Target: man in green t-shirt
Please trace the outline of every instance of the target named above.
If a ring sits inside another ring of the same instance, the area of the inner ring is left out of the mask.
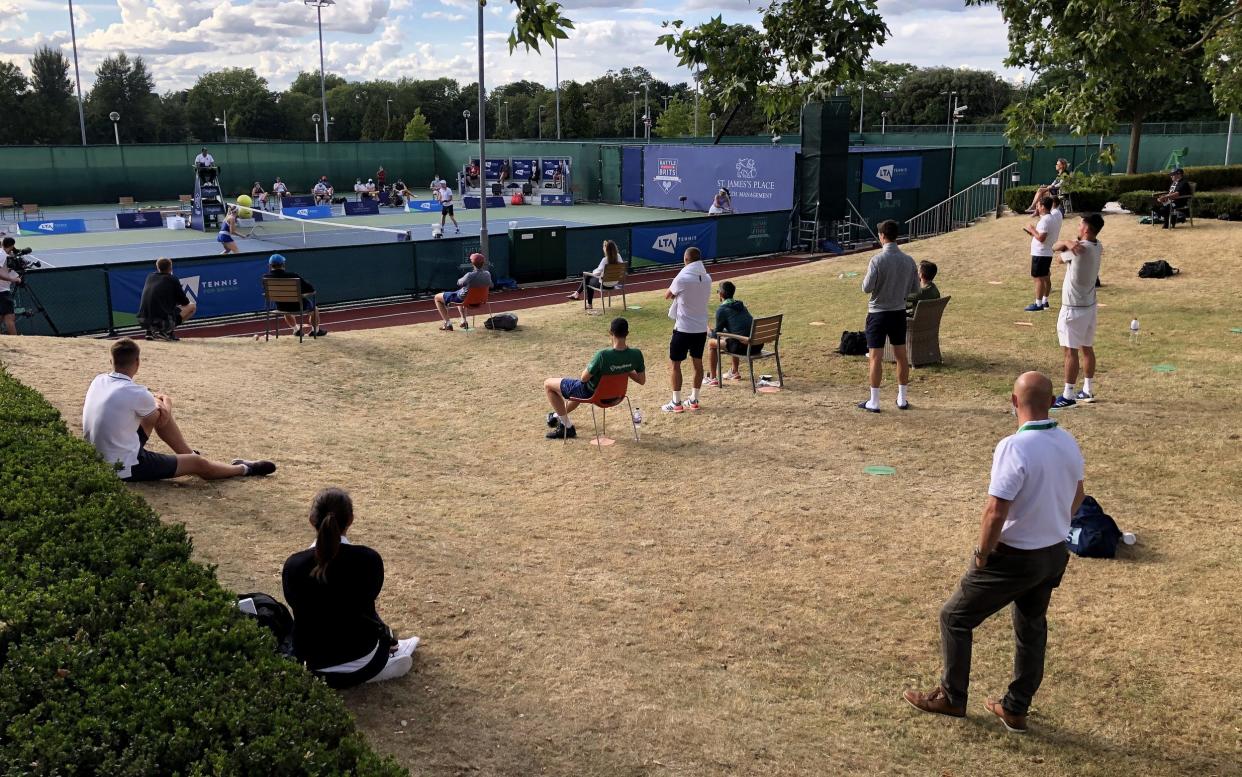
[[[583,401],[592,397],[602,376],[625,374],[641,386],[646,382],[644,358],[640,350],[628,347],[626,340],[629,329],[628,321],[620,316],[611,322],[610,329],[611,347],[598,351],[592,358],[580,378],[550,378],[545,381],[545,391],[550,405],[554,410],[547,415],[547,425],[553,429],[546,435],[547,439],[563,439],[576,437],[576,430],[568,415]]]
[[[742,302],[734,298],[736,290],[735,285],[729,281],[724,281],[719,285],[718,294],[721,301],[715,316],[715,329],[710,332],[708,343],[709,354],[707,372],[704,382],[705,386],[718,386],[722,379],[737,379],[739,375],[740,361],[738,357],[747,353],[748,346],[752,355],[762,351],[762,345],[749,346],[731,338],[724,340],[724,350],[732,356],[732,371],[724,376],[720,376],[719,349],[716,333],[721,332],[749,337],[754,318]]]
[[[919,263],[918,272],[920,283],[920,289],[906,297],[907,311],[907,316],[913,316],[915,308],[919,301],[939,299],[941,295],[934,281],[938,271],[937,265],[932,262],[924,260]]]

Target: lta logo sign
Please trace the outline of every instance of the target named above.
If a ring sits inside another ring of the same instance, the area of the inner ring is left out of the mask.
[[[894,175],[894,164],[890,164],[879,167],[876,171],[876,178],[887,183],[891,183]]]

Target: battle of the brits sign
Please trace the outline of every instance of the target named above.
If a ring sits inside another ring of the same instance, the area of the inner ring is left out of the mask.
[[[791,209],[793,204],[795,151],[793,147],[740,146],[660,146],[657,152],[648,151],[644,156],[644,205],[652,207],[683,208],[689,211],[707,212],[720,188],[729,189],[734,213],[753,213]]]
[[[921,157],[889,157],[869,156],[863,158],[862,175],[862,191],[867,192],[908,190],[921,188]]]

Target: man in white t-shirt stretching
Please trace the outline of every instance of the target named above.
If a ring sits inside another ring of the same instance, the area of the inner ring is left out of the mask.
[[[1058,241],[1054,247],[1067,271],[1063,282],[1062,301],[1057,327],[1059,343],[1064,350],[1064,388],[1053,407],[1057,409],[1072,407],[1079,401],[1094,402],[1093,385],[1096,368],[1096,358],[1093,345],[1097,322],[1097,306],[1096,285],[1100,270],[1103,249],[1097,237],[1104,224],[1102,216],[1096,212],[1082,217],[1076,241]],[[1079,350],[1082,354],[1083,389],[1074,394],[1079,371]]]
[[[701,259],[700,249],[692,246],[686,249],[683,258],[684,266],[673,281],[665,296],[672,301],[668,314],[675,322],[669,349],[671,368],[672,400],[661,407],[664,412],[680,413],[686,410],[696,411],[700,409],[699,392],[704,378],[703,356],[708,330],[708,309],[712,281]],[[689,399],[683,403],[681,396],[682,382],[682,364],[689,354],[694,368],[693,387]]]
[[[134,340],[125,337],[111,345],[112,372],[100,374],[93,380],[85,398],[82,423],[85,439],[92,444],[107,464],[120,464],[119,477],[130,482],[160,480],[186,475],[197,475],[207,481],[241,476],[264,476],[274,472],[277,466],[269,461],[250,461],[235,459],[230,465],[211,461],[191,449],[173,417],[170,398],[161,394],[153,395],[146,387],[135,383],[133,379],[140,366],[140,348]],[[144,447],[152,431],[174,451],[173,455],[151,452]]]
[[[1053,590],[1059,586],[1068,561],[1066,542],[1072,517],[1083,500],[1084,459],[1074,438],[1048,417],[1054,394],[1051,379],[1035,371],[1019,376],[1011,396],[1020,424],[1018,432],[1001,440],[994,452],[988,495],[974,557],[957,590],[939,612],[943,666],[941,683],[929,692],[904,691],[905,700],[922,711],[965,718],[974,628],[1011,603],[1016,650],[1013,679],[1003,700],[987,699],[985,707],[1015,734],[1027,731],[1027,712],[1043,678],[1047,630],[1046,614]]]
[[[1023,228],[1024,232],[1031,236],[1031,275],[1034,281],[1035,293],[1035,301],[1024,309],[1028,312],[1037,312],[1049,308],[1048,296],[1051,289],[1050,276],[1054,244],[1058,239],[1063,220],[1063,214],[1059,208],[1054,208],[1054,198],[1050,195],[1046,195],[1036,202],[1038,221]]]

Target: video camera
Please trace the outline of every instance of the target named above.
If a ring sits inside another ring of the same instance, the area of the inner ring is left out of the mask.
[[[5,265],[9,270],[22,274],[33,268],[40,268],[43,266],[41,261],[34,257],[28,258],[32,252],[33,249],[26,247],[19,249],[15,249],[14,252],[5,256]]]

